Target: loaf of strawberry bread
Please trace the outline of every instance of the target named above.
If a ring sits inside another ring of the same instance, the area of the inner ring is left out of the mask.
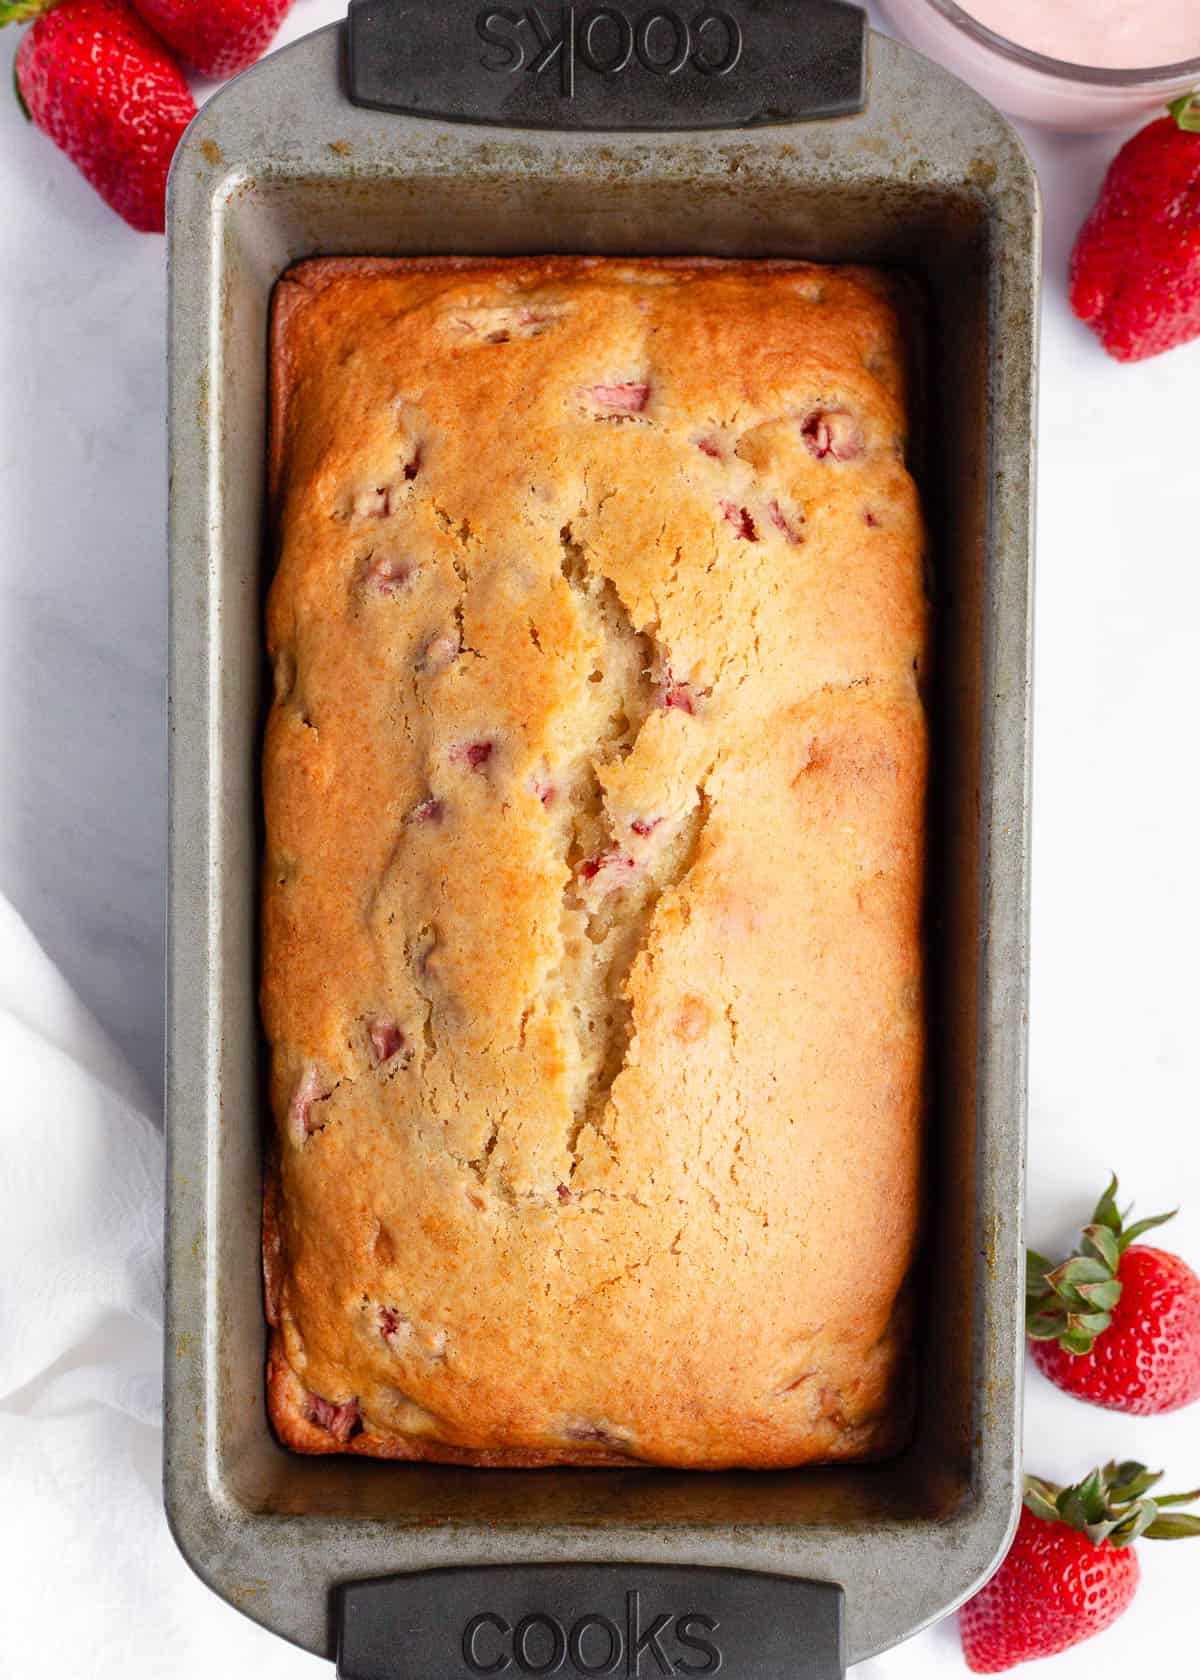
[[[276,1126],[268,1161],[265,1230],[271,1420],[288,1447],[484,1465],[601,1464],[780,1467],[895,1451],[909,1426],[908,1293],[919,1201],[924,1036],[921,928],[927,735],[920,690],[927,637],[920,510],[905,462],[905,354],[893,282],[872,271],[782,263],[539,258],[311,261],[279,282],[273,316],[271,476],[279,551],[267,618],[275,691],[266,734],[262,997]]]

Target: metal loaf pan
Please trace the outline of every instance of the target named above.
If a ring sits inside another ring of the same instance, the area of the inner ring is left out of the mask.
[[[231,84],[193,122],[174,166],[171,196],[171,818],[166,1505],[181,1550],[213,1589],[262,1623],[315,1652],[332,1654],[331,1589],[360,1578],[449,1566],[548,1564],[688,1565],[839,1584],[845,1591],[847,1660],[860,1661],[958,1604],[996,1563],[1015,1522],[1018,1486],[1027,906],[1030,534],[1039,212],[1033,171],[1007,123],[960,82],[887,38],[870,36],[868,106],[857,116],[705,132],[587,134],[446,122],[358,108],[346,98],[339,26],[311,35]],[[889,1464],[762,1475],[594,1471],[497,1472],[295,1457],[276,1445],[265,1418],[259,1248],[263,1057],[256,1007],[258,753],[264,694],[261,619],[267,565],[263,478],[268,300],[277,277],[296,258],[329,253],[525,253],[546,251],[800,257],[897,265],[921,278],[929,298],[931,348],[923,487],[932,527],[938,625],[930,913],[935,988],[927,1250],[919,1313],[919,1406],[912,1448]]]

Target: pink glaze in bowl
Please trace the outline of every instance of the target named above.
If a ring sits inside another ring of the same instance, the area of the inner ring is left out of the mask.
[[[1051,56],[1007,38],[951,0],[879,0],[882,9],[899,34],[920,51],[946,66],[1010,115],[1056,129],[1080,131],[1116,128],[1163,111],[1169,101],[1200,86],[1200,0],[1197,0],[1197,54],[1174,63],[1139,66],[1083,63]],[[1131,57],[1135,53],[1128,41],[1107,41],[1085,20],[1079,45],[1080,56],[1105,58]],[[1028,10],[1014,0],[1009,8],[994,0],[980,0],[979,9],[991,18],[1012,17],[1019,29]],[[1146,30],[1148,52],[1164,34],[1163,28]],[[1044,18],[1038,25],[1038,37],[1049,39],[1049,25]]]

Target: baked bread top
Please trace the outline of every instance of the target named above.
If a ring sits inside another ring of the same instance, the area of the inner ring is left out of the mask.
[[[465,262],[317,261],[290,271],[275,296],[272,478],[280,545],[267,622],[276,689],[266,735],[263,1002],[279,1138],[267,1229],[273,1421],[295,1447],[502,1463],[646,1461],[688,1466],[784,1465],[886,1452],[903,1433],[904,1290],[917,1227],[923,1039],[921,917],[926,731],[919,686],[927,636],[920,511],[905,463],[904,347],[892,282],[868,270],[801,265],[556,259]]]

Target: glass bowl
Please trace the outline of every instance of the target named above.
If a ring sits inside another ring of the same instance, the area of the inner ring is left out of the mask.
[[[1169,101],[1200,86],[1200,56],[1158,68],[1120,69],[1075,64],[1040,54],[1006,39],[972,17],[952,0],[880,0],[880,7],[904,39],[976,88],[995,105],[1013,116],[1059,130],[1087,131],[1121,127],[1149,114],[1162,113]]]

